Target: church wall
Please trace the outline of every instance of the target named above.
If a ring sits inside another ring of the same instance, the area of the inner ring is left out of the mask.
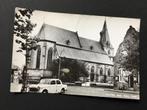
[[[46,48],[43,42],[40,42],[41,50],[40,63],[40,68],[38,69],[44,69],[45,67],[45,61],[46,57],[45,59],[46,55],[46,49],[45,51]]]
[[[31,62],[29,63],[29,67],[28,71],[30,78],[30,80],[33,80],[33,78],[46,77],[50,77],[52,76],[52,72],[49,70],[47,70],[47,63],[48,55],[48,51],[51,47],[54,48],[54,43],[48,42],[39,42],[38,45],[39,45],[41,50],[40,59],[40,63],[39,68],[36,68],[37,58],[37,51],[39,50],[32,50],[31,53]]]
[[[86,62],[85,62],[87,67],[86,67],[89,74],[89,78],[88,76],[87,81],[92,82],[105,83],[109,83],[113,82],[114,71],[113,70],[113,66],[101,64]],[[42,73],[42,72],[40,73],[45,74],[43,73],[47,74],[51,72],[48,70],[47,69],[48,52],[48,51],[51,47],[53,50],[53,55],[52,59],[55,59],[57,57],[57,53],[54,53],[55,45],[57,44],[50,42],[39,42],[38,45],[40,45],[41,50],[40,61],[40,65],[38,71],[39,69],[42,70],[46,71]],[[29,69],[30,68],[38,70],[36,69],[37,55],[37,51],[39,50],[33,50],[31,53],[31,61],[29,65]],[[109,68],[111,72],[110,71],[110,75],[108,75],[108,74]],[[101,71],[102,68],[102,73]],[[33,73],[33,71],[32,69],[33,74],[35,71]],[[92,69],[93,67],[93,71]]]
[[[86,63],[87,67],[86,67],[89,74],[89,76],[87,80],[90,82],[94,82],[105,83],[113,83],[113,77],[114,75],[113,66],[106,65],[93,63],[87,63],[89,62]],[[94,67],[94,79],[90,78],[93,77],[91,74],[93,74],[91,71],[91,67],[92,69]],[[108,75],[108,71],[110,71],[110,72]],[[101,71],[102,68],[102,73]]]
[[[54,43],[48,42],[39,42],[38,45],[40,46],[41,50],[40,60],[40,64],[39,69],[46,69],[47,65],[48,53],[48,51],[51,47],[54,48]],[[29,64],[29,68],[34,69],[36,69],[37,55],[37,51],[39,50],[32,50],[31,53],[31,62]]]
[[[44,60],[41,65],[42,65],[43,70],[44,69],[47,69],[47,64],[48,56],[48,52],[50,48],[54,49],[54,43],[49,42],[45,42],[43,47],[44,49],[45,50],[43,54],[44,54],[44,59],[42,60]]]

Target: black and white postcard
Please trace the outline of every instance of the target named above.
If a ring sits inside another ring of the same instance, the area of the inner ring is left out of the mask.
[[[131,99],[140,100],[140,87],[139,56],[139,42],[140,20],[139,18],[127,18],[119,17],[101,16],[95,15],[73,14],[68,13],[48,12],[43,11],[26,9],[22,8],[16,8],[15,11],[14,26],[13,43],[12,66],[11,77],[10,92],[35,93],[46,93],[74,95],[86,96],[99,97],[120,98],[125,99]]]

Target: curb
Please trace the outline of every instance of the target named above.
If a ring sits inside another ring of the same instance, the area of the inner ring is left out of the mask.
[[[106,89],[103,91],[110,91],[115,92],[124,93],[135,94],[139,94],[139,92],[132,91],[128,91],[118,90],[112,90]]]

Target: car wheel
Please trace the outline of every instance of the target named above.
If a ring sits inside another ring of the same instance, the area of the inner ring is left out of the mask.
[[[65,89],[63,87],[61,90],[61,94],[64,94],[65,93]]]
[[[47,90],[43,90],[42,93],[48,93],[48,91]]]

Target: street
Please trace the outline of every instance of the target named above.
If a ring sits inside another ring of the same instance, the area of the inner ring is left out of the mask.
[[[66,90],[65,94],[72,95],[78,95],[89,96],[104,97],[120,98],[130,99],[134,99],[138,100],[139,98],[139,93],[137,92],[131,91],[127,91],[115,90],[107,88],[95,87],[90,87],[74,86],[68,86],[67,88],[67,92]],[[21,90],[22,84],[15,84],[11,83],[11,86],[10,91],[13,92],[20,92]]]
[[[68,89],[65,93],[65,94],[76,95],[92,96],[101,97],[106,97],[119,98],[134,99],[138,100],[139,98],[139,93],[132,92],[134,93],[128,92],[116,91],[112,89],[104,88],[99,88],[89,87],[73,86],[68,86]]]

